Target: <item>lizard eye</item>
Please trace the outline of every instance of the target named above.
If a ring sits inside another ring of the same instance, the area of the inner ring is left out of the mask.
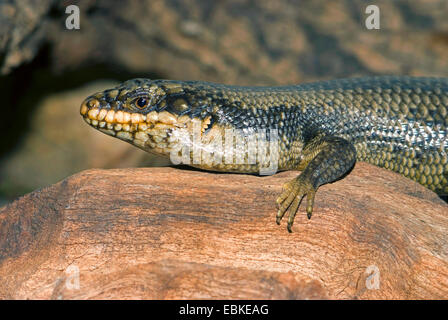
[[[134,105],[140,109],[143,109],[147,107],[149,103],[149,99],[146,97],[140,97],[136,99],[135,98]]]

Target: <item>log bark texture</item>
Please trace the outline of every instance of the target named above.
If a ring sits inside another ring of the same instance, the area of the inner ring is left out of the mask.
[[[285,172],[267,177],[239,174],[220,174],[174,168],[151,168],[84,171],[46,188],[32,192],[0,209],[0,298],[5,299],[228,299],[375,299],[379,298],[402,299],[448,298],[448,206],[433,193],[419,185],[394,173],[359,162],[352,173],[343,180],[320,187],[317,195],[313,217],[309,221],[302,208],[296,219],[292,234],[287,233],[284,220],[280,226],[275,224],[275,200],[284,182],[296,176],[296,172]]]

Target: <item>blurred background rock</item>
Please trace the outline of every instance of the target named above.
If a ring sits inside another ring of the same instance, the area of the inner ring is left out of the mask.
[[[174,0],[121,1],[1,0],[0,5],[0,103],[2,114],[0,121],[1,136],[0,151],[0,205],[30,191],[53,183],[83,169],[169,165],[167,160],[151,156],[129,145],[95,131],[84,123],[78,113],[81,101],[89,94],[130,78],[139,77],[202,80],[243,85],[267,85],[290,84],[323,79],[388,74],[423,76],[448,76],[448,0],[358,1],[290,1],[228,0],[222,1]],[[365,26],[367,4],[376,4],[381,11],[380,30],[368,30]],[[66,30],[66,7],[74,3],[80,8],[80,30]]]

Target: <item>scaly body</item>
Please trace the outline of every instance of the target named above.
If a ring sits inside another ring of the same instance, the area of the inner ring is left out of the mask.
[[[232,141],[235,156],[240,155],[244,161],[224,161],[223,148],[215,137],[225,137],[227,129],[234,129],[236,136],[249,136],[264,131],[257,139],[264,139],[267,145],[276,139],[278,143],[276,165],[277,170],[304,170],[297,178],[285,184],[283,192],[277,201],[278,205],[277,223],[289,209],[288,228],[289,232],[302,198],[307,197],[307,215],[311,217],[315,193],[320,185],[337,180],[351,169],[356,160],[365,161],[397,172],[418,182],[441,195],[448,195],[448,79],[440,78],[384,77],[375,77],[327,81],[291,86],[269,87],[238,87],[204,82],[138,79],[130,80],[114,88],[90,96],[81,105],[81,114],[89,124],[106,133],[131,143],[147,151],[169,156],[175,154],[180,157],[183,145],[195,143],[193,135],[177,135],[180,128],[189,132],[198,127],[202,150],[207,150],[214,160],[205,162],[201,157],[194,159],[194,152],[188,152],[187,157],[192,165],[208,170],[238,172],[259,172],[262,167],[271,166],[273,160],[258,156],[251,158],[246,149],[240,148]]]

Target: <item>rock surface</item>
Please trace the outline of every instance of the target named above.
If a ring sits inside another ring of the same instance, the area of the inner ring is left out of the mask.
[[[198,298],[223,299],[311,299],[320,298],[355,299],[423,299],[448,297],[448,206],[434,194],[421,186],[394,173],[359,162],[352,173],[341,181],[321,187],[317,195],[313,217],[309,221],[301,208],[291,234],[286,231],[285,221],[278,227],[275,223],[275,200],[284,182],[297,174],[286,172],[267,177],[231,174],[219,174],[172,168],[93,170],[84,171],[50,187],[30,193],[0,209],[0,298],[27,299],[194,299]]]

